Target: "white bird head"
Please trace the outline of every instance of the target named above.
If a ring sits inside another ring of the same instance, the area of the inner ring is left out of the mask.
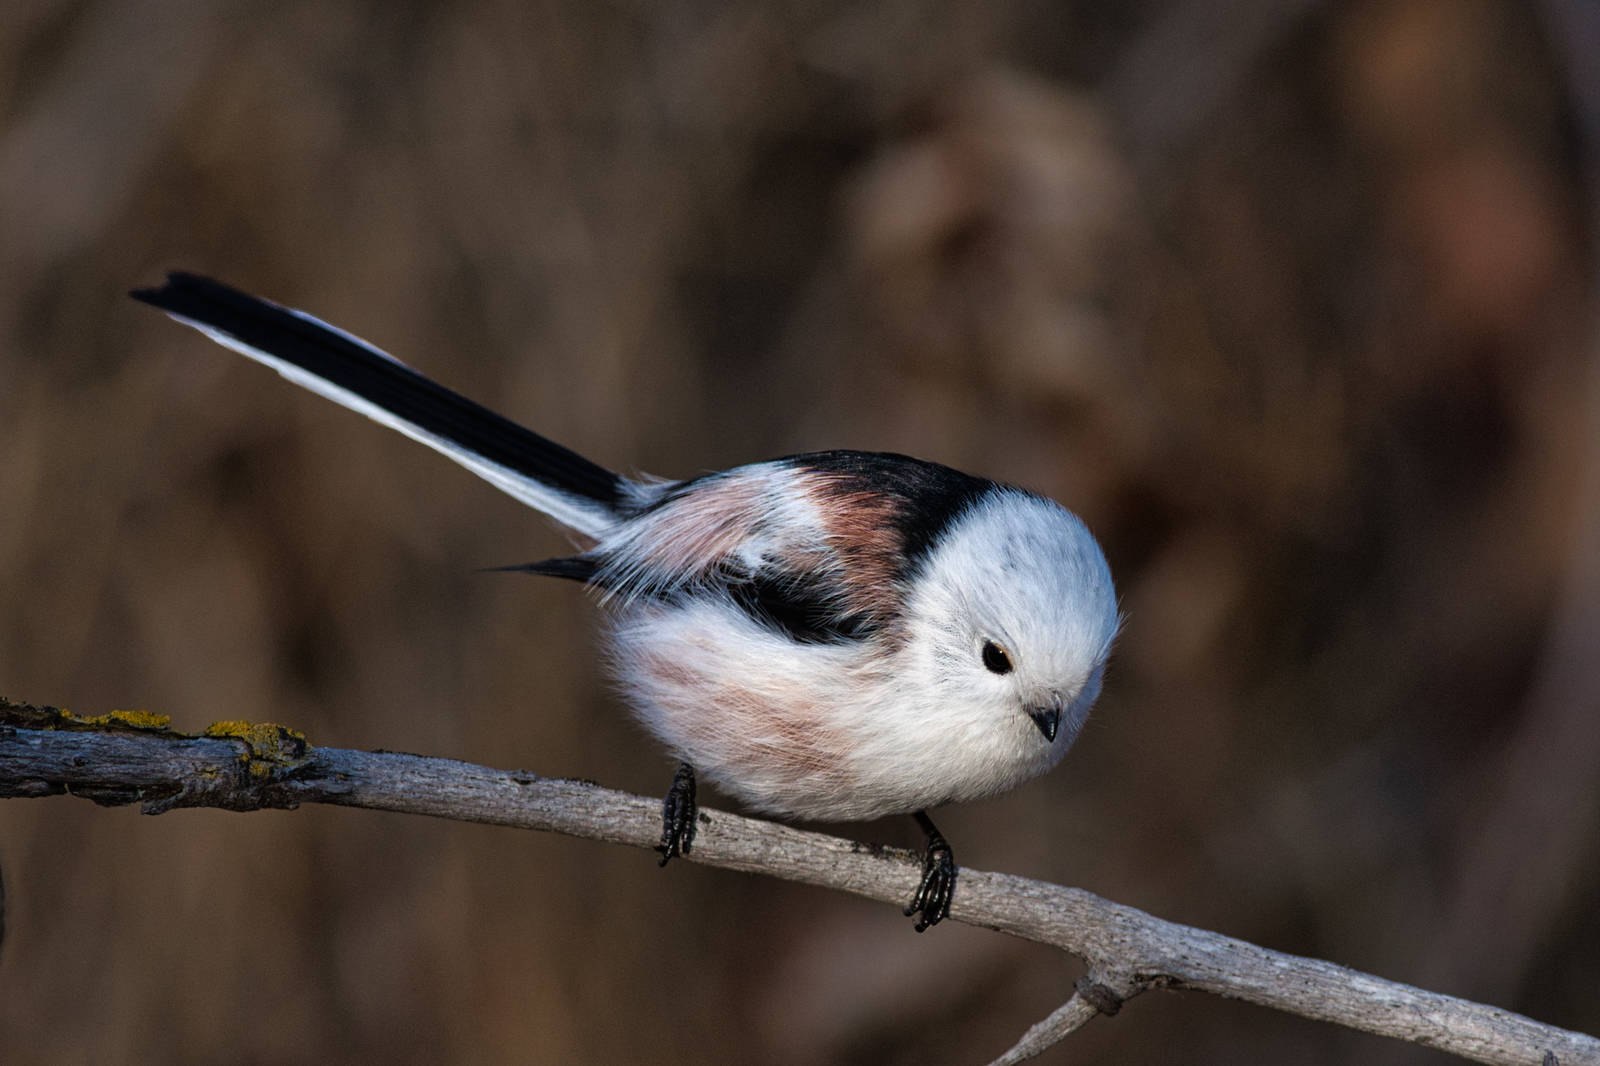
[[[1026,761],[1054,765],[1074,740],[1099,692],[1106,661],[1120,623],[1111,574],[1097,542],[1078,518],[1054,502],[1016,489],[1000,488],[981,497],[944,531],[913,581],[909,613],[909,640],[944,698],[956,707],[978,709],[960,715],[960,724],[978,742],[981,734],[995,730],[1026,753]]]

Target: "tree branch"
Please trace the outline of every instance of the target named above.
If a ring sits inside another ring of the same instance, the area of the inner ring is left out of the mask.
[[[1085,1025],[1098,1014],[1115,1014],[1123,1001],[1136,991],[1128,975],[1113,980],[1123,988],[1119,991],[1101,975],[1092,971],[1077,983],[1077,988],[1067,1003],[1025,1032],[1014,1046],[989,1066],[1013,1066],[1038,1055]]]
[[[580,782],[415,755],[312,747],[298,733],[273,725],[219,722],[199,736],[171,731],[164,717],[124,711],[92,719],[0,700],[0,797],[33,797],[69,793],[106,805],[139,803],[152,815],[181,807],[214,807],[237,811],[328,803],[569,834],[649,849],[659,840],[660,802]],[[1053,946],[1087,961],[1091,976],[1069,1003],[1032,1030],[1002,1061],[1018,1062],[1142,989],[1158,987],[1197,989],[1506,1066],[1600,1066],[1600,1039],[1538,1023],[1513,1013],[1392,982],[1322,961],[1284,954],[1211,932],[1171,923],[1078,889],[964,868],[951,918]],[[871,846],[717,811],[703,812],[692,861],[846,891],[899,906],[909,897],[920,875],[919,858],[909,851]]]

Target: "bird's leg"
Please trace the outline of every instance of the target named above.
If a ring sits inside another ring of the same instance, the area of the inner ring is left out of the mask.
[[[672,858],[690,853],[695,834],[698,815],[695,772],[690,764],[682,762],[677,770],[663,803],[663,825],[660,843],[656,849],[661,855],[659,865],[664,867]]]
[[[907,916],[920,914],[914,928],[919,933],[948,917],[957,877],[957,870],[950,845],[925,811],[918,811],[913,816],[926,835],[927,843],[920,885],[903,913]]]

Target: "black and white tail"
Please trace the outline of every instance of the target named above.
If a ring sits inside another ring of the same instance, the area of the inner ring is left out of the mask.
[[[517,499],[584,535],[598,538],[620,518],[630,486],[619,475],[431,381],[378,348],[302,312],[271,303],[207,278],[185,273],[171,273],[162,288],[135,290],[131,295],[309,389],[435,449]]]

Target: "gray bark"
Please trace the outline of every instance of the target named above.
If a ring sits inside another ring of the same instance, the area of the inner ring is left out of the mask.
[[[660,802],[582,782],[416,755],[314,747],[281,726],[223,725],[200,737],[177,733],[139,716],[87,720],[0,700],[0,797],[37,797],[69,793],[108,805],[139,803],[151,815],[182,807],[212,807],[241,811],[325,803],[556,832],[642,848],[654,848],[660,834]],[[1472,1060],[1509,1066],[1600,1066],[1600,1039],[1539,1023],[1514,1013],[1390,981],[1316,959],[1288,955],[1204,930],[1178,925],[1075,888],[963,868],[951,918],[1053,946],[1087,961],[1090,975],[1068,1005],[1037,1026],[1001,1061],[1015,1062],[1037,1053],[1088,1020],[1091,1012],[1113,1013],[1120,1001],[1151,987],[1197,989],[1454,1053]],[[910,851],[872,846],[718,811],[704,811],[691,861],[773,876],[903,905],[917,885],[921,861]]]

